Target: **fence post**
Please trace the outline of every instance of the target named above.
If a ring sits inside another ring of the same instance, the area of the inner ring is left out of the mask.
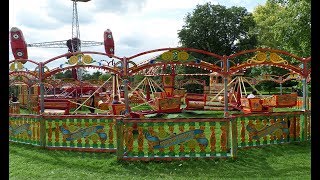
[[[307,125],[308,116],[306,112],[303,112],[303,129],[302,127],[303,131],[302,136],[302,141],[306,141],[307,139],[308,128]]]
[[[124,137],[123,132],[124,134],[123,128],[124,130],[123,126],[124,127],[123,119],[122,118],[120,119],[116,119],[116,129],[117,145],[117,149],[116,153],[117,157],[117,160],[121,160],[123,158],[124,150]]]
[[[40,146],[43,148],[47,147],[46,146],[46,119],[42,117],[44,116],[42,115],[39,116],[40,120],[39,118],[40,124]]]
[[[231,124],[230,128],[231,128],[229,132],[231,133],[231,149],[230,153],[231,151],[231,156],[233,159],[236,158],[237,152],[237,146],[238,148],[237,141],[237,118],[231,118],[229,122],[231,122]]]
[[[311,111],[308,111],[307,116],[308,120],[307,118],[308,121],[307,128],[307,139],[310,140],[311,140]]]
[[[307,101],[306,104],[306,110],[311,110],[311,97],[309,97],[305,100]]]
[[[289,130],[289,142],[293,142],[295,139],[294,140],[295,136],[294,133],[295,135],[295,125],[296,121],[295,120],[295,116],[293,115],[291,116],[289,116],[290,123]]]

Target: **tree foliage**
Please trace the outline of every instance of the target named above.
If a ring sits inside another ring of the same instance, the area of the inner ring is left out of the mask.
[[[227,8],[221,5],[214,5],[209,2],[205,4],[196,6],[192,13],[188,13],[185,18],[185,24],[178,33],[178,37],[183,47],[199,49],[222,55],[229,55],[242,50],[255,48],[256,44],[256,38],[253,30],[255,27],[255,23],[252,14],[243,7],[235,7]],[[217,60],[202,54],[192,53],[192,55],[205,61],[216,64]],[[206,73],[208,72],[195,68],[185,67],[185,72],[191,73]],[[196,78],[206,80],[207,86],[209,83],[209,77],[204,76]],[[196,91],[196,89],[192,89],[193,86],[187,86],[187,91]]]
[[[209,2],[203,5],[197,5],[192,13],[188,13],[185,19],[185,24],[178,33],[181,45],[185,47],[200,49],[222,55],[228,55],[240,50],[251,49],[256,46],[256,38],[252,31],[255,27],[255,23],[252,14],[247,11],[245,7],[235,7],[227,8],[221,5],[213,5]]]
[[[256,21],[257,27],[255,31],[258,35],[258,44],[261,46],[265,46],[273,48],[278,49],[284,50],[296,55],[303,57],[309,57],[311,53],[311,0],[267,0],[266,4],[256,7],[253,13],[254,19]]]
[[[257,27],[255,30],[258,38],[258,45],[262,47],[268,47],[283,50],[301,57],[309,57],[311,54],[311,0],[267,0],[267,2],[263,5],[256,7],[253,13],[254,19],[256,21]],[[269,74],[279,74],[279,69],[274,68],[270,68],[270,71],[266,72]],[[288,58],[287,60],[291,63],[295,64],[299,63],[293,59]],[[289,85],[293,86],[297,83],[292,81]],[[283,75],[288,72],[284,70],[281,70]]]
[[[99,80],[106,81],[111,77],[111,74],[109,73],[105,73],[99,76]]]
[[[56,74],[55,75],[56,80],[57,79],[72,78],[72,71],[70,70],[65,70],[67,71],[60,72]]]

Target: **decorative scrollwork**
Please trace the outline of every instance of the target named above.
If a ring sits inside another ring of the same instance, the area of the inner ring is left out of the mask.
[[[188,60],[189,56],[190,55],[186,52],[182,51],[183,52],[178,52],[178,60],[180,60],[184,61]]]
[[[77,54],[79,55],[74,55],[69,58],[68,63],[70,65],[77,65],[92,64],[90,63],[94,62],[91,56],[89,55]]]
[[[15,62],[10,65],[10,70],[13,71],[18,70],[22,70],[24,67],[23,63],[19,62]]]
[[[13,63],[10,65],[10,70],[12,71],[16,70],[16,69],[15,65],[17,64]]]
[[[188,52],[184,51],[175,50],[171,50],[166,52],[165,52],[155,59],[150,61],[151,64],[155,63],[153,62],[160,60],[158,61],[173,62],[177,62],[179,61],[184,63],[193,61],[195,58],[191,56]]]
[[[74,65],[77,64],[78,60],[78,57],[76,56],[72,56],[68,59],[70,60],[68,61],[70,65]]]
[[[173,59],[173,53],[169,51],[164,53],[161,55],[162,60],[169,61]]]
[[[267,54],[264,52],[258,52],[255,56],[250,59],[247,60],[248,65],[249,64],[256,63],[260,63],[258,64],[265,62],[278,63],[276,64],[281,63],[285,63],[283,64],[288,65],[288,62],[281,57],[277,54],[273,52],[269,54],[269,60]]]
[[[248,64],[250,64],[254,62],[255,63],[262,63],[266,61],[267,60],[267,56],[265,52],[258,52],[255,56],[248,60],[247,61]]]
[[[82,60],[85,64],[89,64],[93,62],[93,61],[92,57],[88,55],[84,55],[82,58]]]
[[[288,65],[288,62],[275,53],[270,53],[269,57],[271,62],[276,63],[282,63],[282,62],[286,65]]]

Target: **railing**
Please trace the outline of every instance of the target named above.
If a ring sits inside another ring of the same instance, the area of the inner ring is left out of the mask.
[[[106,152],[116,152],[115,125],[116,119],[124,116],[96,115],[24,115],[15,115],[11,114],[9,117],[9,141],[38,145],[50,149],[72,150],[83,151]]]
[[[118,120],[117,131],[117,136],[118,144],[117,153],[118,159],[125,160],[142,160],[146,161],[155,160],[169,160],[195,158],[203,158],[236,157],[237,148],[249,147],[273,144],[277,144],[293,142],[310,140],[311,136],[311,112],[295,111],[297,112],[283,112],[262,114],[240,115],[229,118],[183,119],[154,119],[150,120],[142,119],[130,119]],[[138,130],[136,133],[132,127],[133,123],[138,123]]]
[[[164,119],[128,119],[120,115],[116,116],[104,115],[30,115],[10,114],[9,119],[9,141],[35,145],[49,149],[82,151],[95,152],[116,152],[118,160],[126,160],[130,161],[139,160],[145,161],[162,160],[177,160],[207,158],[235,158],[237,155],[237,149],[241,148],[295,142],[306,141],[311,139],[311,111],[296,111],[294,112],[284,112],[238,115],[227,118],[186,118]],[[133,126],[137,123],[138,127],[136,130]]]
[[[292,108],[298,109],[302,109],[303,105],[303,98],[302,97],[298,97],[297,100],[297,105],[294,107]],[[308,97],[307,100],[306,106],[307,104],[306,110],[311,110],[311,97]]]
[[[9,141],[22,143],[27,144],[31,144],[36,146],[40,146],[40,123],[41,119],[40,116],[36,115],[10,115],[9,118]]]
[[[118,120],[117,125],[117,138],[118,142],[117,153],[118,159],[127,160],[142,160],[146,161],[155,160],[172,160],[177,159],[200,158],[232,157],[235,156],[228,142],[230,139],[230,119],[221,118],[209,119],[198,119],[194,118],[192,119],[130,119]],[[138,130],[136,133],[133,128],[133,123],[138,123]]]
[[[272,144],[278,144],[291,142],[296,141],[301,141],[310,140],[311,136],[311,115],[310,111],[306,112],[296,111],[298,112],[288,112],[261,114],[253,114],[245,116],[237,117],[237,140],[239,148],[243,147],[258,146]]]
[[[20,103],[18,102],[9,102],[9,113],[18,114],[20,113]]]

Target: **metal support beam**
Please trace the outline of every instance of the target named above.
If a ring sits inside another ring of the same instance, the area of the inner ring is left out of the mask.
[[[43,113],[44,111],[44,91],[43,76],[44,68],[42,63],[40,63],[39,66],[39,77],[40,93],[40,113]]]
[[[307,85],[306,78],[304,78],[302,79],[303,87],[303,105],[302,109],[304,112],[307,108]]]
[[[228,75],[229,67],[228,61],[230,61],[224,57],[223,61],[224,77],[223,75],[224,83],[224,116],[225,118],[229,116],[228,107],[228,81],[229,73]]]
[[[123,81],[124,87],[124,96],[126,108],[126,113],[127,115],[130,111],[129,103],[128,94],[128,83],[129,83],[128,79],[124,79]]]

